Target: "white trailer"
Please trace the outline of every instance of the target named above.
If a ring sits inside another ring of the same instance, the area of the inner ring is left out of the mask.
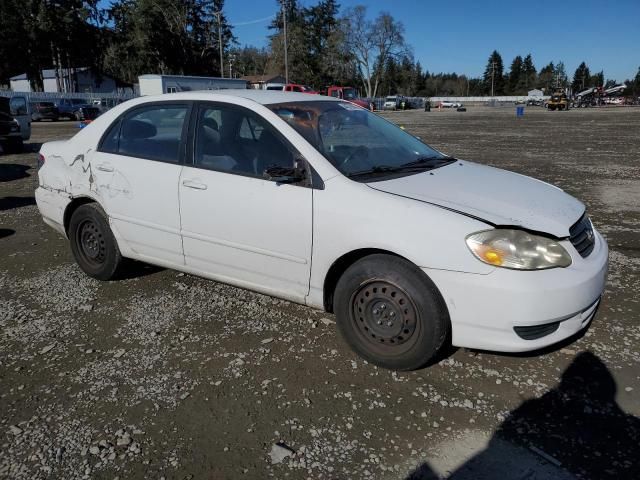
[[[155,95],[188,91],[214,90],[227,89],[247,89],[247,80],[226,78],[168,75],[147,74],[139,76],[139,83],[140,95],[144,96],[149,95]]]

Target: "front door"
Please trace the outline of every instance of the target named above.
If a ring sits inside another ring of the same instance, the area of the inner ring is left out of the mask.
[[[186,264],[223,281],[302,302],[308,293],[312,242],[312,189],[305,184],[279,184],[266,178],[264,170],[272,166],[292,167],[297,157],[293,147],[264,119],[250,110],[232,104],[201,104],[195,117],[193,155],[193,165],[185,165],[180,179],[181,227]]]
[[[186,126],[190,105],[164,102],[139,107],[129,111],[111,126],[104,137],[96,152],[90,154],[89,166],[93,180],[93,187],[119,236],[136,255],[149,261],[158,260],[178,265],[184,264],[180,231],[178,184],[182,167]]]

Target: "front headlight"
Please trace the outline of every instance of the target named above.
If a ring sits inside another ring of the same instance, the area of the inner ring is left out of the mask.
[[[482,262],[499,267],[523,270],[538,270],[559,267],[568,267],[571,263],[571,257],[559,242],[548,238],[532,234],[521,230],[503,229],[494,229],[471,234],[466,239],[466,244],[473,254]]]

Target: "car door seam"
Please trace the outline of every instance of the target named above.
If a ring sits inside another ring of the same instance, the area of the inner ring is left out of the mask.
[[[208,236],[188,231],[182,230],[182,235],[193,239],[200,240],[215,244],[249,252],[269,256],[286,260],[300,264],[306,264],[308,263],[307,259],[301,258],[270,250],[250,246],[236,242],[231,241]]]

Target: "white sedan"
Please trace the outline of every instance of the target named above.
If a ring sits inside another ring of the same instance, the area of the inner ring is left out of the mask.
[[[291,93],[241,90],[213,92],[190,92],[134,99],[111,109],[69,140],[43,144],[36,201],[45,222],[67,237],[77,263],[88,275],[103,280],[116,278],[125,257],[167,267],[334,312],[342,335],[358,354],[377,365],[394,369],[416,369],[430,362],[445,344],[500,351],[528,351],[551,345],[584,330],[594,316],[606,282],[608,244],[594,228],[582,203],[555,187],[538,180],[444,155],[377,115],[339,99]]]
[[[444,100],[439,102],[439,106],[443,108],[459,108],[463,106],[463,104],[459,102],[452,101],[446,100]]]

